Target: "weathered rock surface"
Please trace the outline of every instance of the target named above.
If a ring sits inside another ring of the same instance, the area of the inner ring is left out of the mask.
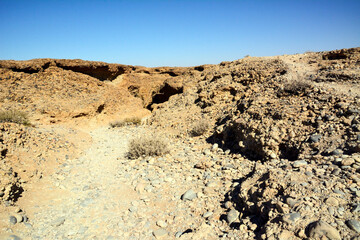
[[[0,232],[15,239],[82,239],[86,238],[117,239],[335,239],[356,239],[359,233],[360,191],[360,48],[262,58],[250,57],[231,62],[185,68],[151,68],[75,60],[38,59],[27,61],[0,61],[0,108],[22,110],[30,114],[31,128],[14,123],[0,123]],[[163,132],[171,146],[170,154],[159,157],[143,157],[132,160],[126,158],[127,145],[130,138],[155,132]],[[143,126],[127,126],[116,129],[109,128],[107,123],[128,117],[143,118]],[[196,137],[190,133],[198,123],[206,123],[206,129]]]

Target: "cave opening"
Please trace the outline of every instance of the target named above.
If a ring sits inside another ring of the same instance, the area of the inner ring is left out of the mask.
[[[160,89],[159,91],[153,94],[152,101],[148,104],[147,109],[152,110],[153,110],[153,104],[160,104],[165,102],[169,100],[170,97],[174,95],[183,93],[183,87],[174,87],[167,83],[165,83]]]

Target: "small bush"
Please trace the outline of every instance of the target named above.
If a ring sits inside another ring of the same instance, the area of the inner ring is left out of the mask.
[[[191,131],[191,135],[194,136],[200,136],[206,133],[208,130],[210,126],[210,124],[207,120],[203,119],[194,124],[192,129]]]
[[[306,81],[304,80],[293,80],[295,81],[287,82],[284,86],[284,91],[288,93],[299,95],[303,94],[308,90],[312,88],[312,85]]]
[[[110,126],[113,128],[117,127],[121,127],[131,125],[140,125],[141,123],[141,119],[137,117],[133,117],[131,118],[125,118],[124,120],[118,121],[117,121],[110,123]]]
[[[288,76],[288,79],[284,84],[283,92],[291,94],[300,95],[304,94],[310,89],[312,89],[313,85],[302,76],[299,76],[301,75],[297,73]]]
[[[16,110],[3,110],[5,111],[0,111],[0,123],[3,122],[10,122],[20,124],[22,124],[26,126],[30,126],[31,125],[29,119],[28,120],[28,115],[24,112]]]
[[[168,141],[159,135],[154,134],[150,134],[150,135],[138,137],[133,139],[129,141],[128,156],[129,158],[134,159],[144,156],[160,156],[169,153],[169,148]]]

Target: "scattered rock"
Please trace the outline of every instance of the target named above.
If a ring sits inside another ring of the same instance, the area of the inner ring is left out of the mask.
[[[197,198],[197,193],[193,190],[191,189],[187,191],[182,195],[181,199],[184,200],[190,200],[190,201],[196,198]]]
[[[346,221],[346,225],[347,224],[349,228],[357,232],[358,233],[360,233],[360,222],[354,219],[353,219]]]
[[[325,203],[331,206],[337,206],[339,205],[339,201],[334,197],[330,197],[326,199]]]
[[[341,237],[338,231],[333,227],[327,223],[321,220],[310,224],[308,227],[308,236],[315,239],[321,239],[324,237],[326,237],[331,240],[341,240]]]
[[[162,238],[168,235],[168,233],[165,229],[161,228],[160,229],[153,231],[153,234],[157,239]]]
[[[204,219],[205,218],[208,218],[212,216],[213,214],[213,212],[209,211],[203,214]]]
[[[288,223],[289,224],[293,224],[298,220],[302,217],[301,216],[300,213],[296,212],[288,214],[287,214],[283,216],[283,221]]]
[[[17,218],[14,216],[10,216],[9,218],[9,222],[12,224],[16,224],[17,222]]]
[[[330,153],[332,154],[330,155],[333,155],[338,156],[343,154],[343,151],[340,149],[336,149]]]
[[[64,224],[64,223],[66,219],[64,217],[60,217],[60,218],[55,219],[57,220],[52,221],[51,225],[55,227],[57,227],[63,224]]]
[[[341,162],[342,166],[349,166],[355,163],[355,160],[351,158],[347,158],[345,159]]]
[[[357,236],[360,195],[360,143],[360,129],[358,87],[360,78],[357,64],[360,58],[360,48],[332,53],[311,53],[271,58],[246,58],[232,62],[188,68],[146,68],[62,60],[0,61],[0,76],[8,81],[0,81],[0,107],[5,109],[18,108],[30,113],[38,127],[32,128],[0,123],[0,202],[12,212],[18,212],[19,216],[13,215],[15,224],[24,221],[6,230],[21,228],[26,239],[61,239],[96,238],[101,230],[106,239],[123,239],[172,238],[168,235],[188,239],[295,239],[318,238],[351,239]],[[59,195],[44,208],[35,209],[31,222],[34,228],[28,222],[24,210],[18,211],[13,204],[33,179],[38,179],[44,175],[53,183],[41,190],[50,194],[54,188],[71,193],[71,197]],[[151,131],[166,132],[172,149],[168,155],[151,157],[141,156],[135,162],[125,158],[127,138],[135,136],[144,136]],[[148,114],[145,125],[93,129],[92,125],[131,113]],[[188,133],[193,123],[205,118],[211,119],[210,128],[199,137],[191,138]],[[68,138],[68,124],[88,124],[92,126],[75,132]],[[47,167],[55,171],[51,176],[47,175]],[[310,78],[309,84],[297,81]],[[79,137],[81,131],[90,136]],[[318,218],[323,221],[308,224]],[[327,83],[313,85],[314,81]],[[156,231],[150,230],[156,223]],[[130,211],[118,212],[122,208]]]
[[[319,142],[322,137],[322,135],[318,134],[314,134],[310,136],[309,141],[314,143]]]
[[[16,218],[17,222],[17,223],[21,223],[23,220],[23,216],[19,214],[15,213],[17,214],[12,215]]]
[[[306,166],[307,164],[308,163],[304,160],[298,160],[292,163],[293,167],[297,168]]]
[[[236,210],[235,209],[231,209],[227,214],[227,222],[230,224],[237,220],[239,216],[240,213]]]
[[[10,235],[4,240],[21,240],[21,238],[15,235]]]

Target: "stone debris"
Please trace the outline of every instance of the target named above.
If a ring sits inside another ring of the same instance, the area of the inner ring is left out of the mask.
[[[227,222],[230,224],[237,220],[239,216],[240,213],[237,210],[234,209],[230,210],[227,214]]]
[[[193,190],[191,189],[187,191],[182,195],[181,199],[184,200],[190,200],[190,201],[196,198],[197,197],[197,193]]]
[[[185,68],[149,68],[73,60],[42,59],[26,61],[0,61],[0,109],[20,109],[30,114],[33,127],[4,122],[0,122],[0,219],[0,239],[25,239],[272,239],[358,239],[360,231],[359,215],[360,209],[360,76],[359,69],[360,48],[264,58],[250,57],[231,62]],[[170,147],[170,152],[162,156],[142,156],[136,159],[128,159],[129,139],[146,136],[154,132],[162,133]],[[134,123],[113,129],[104,125],[119,118],[134,117]],[[196,124],[202,131],[194,136],[193,129]]]
[[[350,219],[352,220],[348,220],[346,223],[349,227],[350,228],[358,233],[360,233],[360,222],[354,219]]]
[[[318,221],[314,223],[312,223],[309,227],[309,234],[308,234],[310,238],[319,239],[323,239],[321,238],[326,237],[331,240],[341,240],[341,237],[338,231],[333,227],[327,223],[323,221]]]

